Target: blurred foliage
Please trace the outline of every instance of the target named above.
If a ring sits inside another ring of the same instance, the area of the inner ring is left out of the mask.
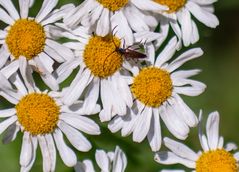
[[[214,30],[208,28],[197,22],[200,33],[200,42],[190,47],[201,47],[204,51],[204,55],[200,58],[190,62],[182,67],[184,69],[189,69],[198,68],[202,69],[201,74],[195,78],[206,83],[207,87],[206,91],[200,96],[194,98],[192,97],[184,97],[184,99],[198,115],[199,109],[203,109],[205,122],[208,114],[209,113],[217,109],[221,115],[220,134],[224,136],[225,141],[232,141],[239,144],[239,139],[238,135],[239,127],[238,123],[239,119],[239,108],[238,104],[239,100],[239,76],[239,24],[238,20],[239,16],[239,0],[221,0],[215,4],[216,14],[219,18],[220,22],[220,26]],[[102,124],[102,135],[98,136],[88,136],[93,145],[93,148],[90,152],[86,153],[77,152],[78,159],[81,160],[88,158],[93,160],[95,151],[97,149],[113,150],[115,145],[119,145],[127,154],[128,161],[127,172],[154,172],[159,171],[164,168],[170,168],[167,166],[163,166],[154,162],[152,153],[147,142],[139,143],[133,143],[131,136],[126,138],[122,138],[119,133],[115,134],[110,133],[107,128],[107,124]],[[21,145],[22,134],[19,134],[15,141],[7,145],[0,144],[0,156],[1,168],[6,172],[14,172],[19,171],[19,160]],[[187,144],[197,152],[200,148],[200,147],[197,135],[197,128],[191,130],[189,137],[185,142]],[[38,172],[42,171],[42,160],[40,150],[38,149],[37,159],[31,171]],[[70,172],[74,170],[65,166],[58,155],[56,170],[58,172]],[[36,2],[31,10],[31,15],[35,16],[40,8],[42,1],[38,0]],[[81,2],[78,0],[59,0],[59,4],[58,7],[67,3],[73,3],[76,5]],[[0,109],[11,105],[1,98]],[[163,126],[163,136],[167,136],[173,138]],[[182,165],[177,165],[173,167],[183,169]],[[93,118],[99,123],[97,116]],[[181,52],[190,48],[185,48]],[[160,123],[164,126],[162,122]]]

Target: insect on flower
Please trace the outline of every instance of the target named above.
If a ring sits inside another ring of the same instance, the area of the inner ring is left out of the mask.
[[[140,42],[129,46],[125,48],[125,43],[124,41],[123,48],[118,47],[114,41],[113,37],[112,40],[113,44],[114,42],[115,50],[110,54],[109,55],[109,56],[116,52],[117,53],[121,54],[121,56],[124,56],[126,60],[134,59],[138,60],[139,59],[143,59],[147,57],[147,55],[141,52],[139,52],[139,50],[143,50],[144,48],[144,47],[143,43]],[[137,46],[136,48],[131,48],[134,47]]]

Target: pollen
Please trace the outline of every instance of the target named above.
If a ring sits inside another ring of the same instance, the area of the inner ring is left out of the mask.
[[[128,0],[97,0],[103,7],[108,8],[110,11],[114,11],[113,12],[118,10],[122,8],[123,7],[128,4]]]
[[[120,46],[121,41],[116,37],[111,35],[108,35],[104,37],[98,36],[92,36],[89,41],[85,48],[83,56],[84,61],[86,65],[90,70],[94,76],[98,77],[103,78],[113,75],[115,72],[121,68],[123,62],[123,58],[121,54],[120,53],[116,51],[116,48]]]
[[[162,5],[164,5],[168,6],[169,10],[166,12],[171,13],[176,12],[182,8],[186,3],[187,0],[153,0],[156,2]]]
[[[33,135],[41,135],[45,134],[52,133],[56,127],[57,123],[59,119],[60,107],[56,104],[55,100],[46,94],[38,93],[32,93],[23,97],[16,106],[17,115],[19,123],[23,126],[24,130],[29,132]]]
[[[173,87],[172,85],[172,81],[170,77],[170,74],[166,71],[156,67],[149,67],[147,68],[143,68],[140,72],[134,79],[133,83],[131,86],[131,90],[134,96],[140,101],[144,104],[151,107],[158,107],[172,95],[172,91]]]
[[[19,19],[11,26],[7,36],[6,39],[6,43],[10,52],[16,59],[20,56],[24,56],[25,57],[29,60],[33,58],[37,55],[43,51],[45,44],[46,37],[44,29],[42,25],[33,20],[23,19]]]
[[[234,158],[232,154],[223,149],[218,149],[216,150],[205,152],[200,156],[196,163],[196,172],[238,172],[238,167],[236,159]]]

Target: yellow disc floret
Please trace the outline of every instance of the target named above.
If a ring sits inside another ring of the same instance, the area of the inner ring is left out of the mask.
[[[23,97],[16,106],[17,115],[19,123],[23,126],[24,130],[28,131],[29,132],[33,135],[45,134],[53,132],[56,127],[57,123],[59,119],[60,107],[56,104],[55,100],[46,94],[36,93],[32,93]]]
[[[23,19],[19,19],[11,26],[7,36],[6,38],[6,42],[9,50],[13,55],[16,59],[20,56],[24,56],[25,57],[29,60],[33,58],[37,55],[43,51],[45,44],[46,37],[44,29],[42,25],[33,20]]]
[[[171,96],[173,87],[171,77],[170,79],[170,74],[166,71],[159,68],[153,67],[149,67],[141,70],[139,74],[135,77],[133,83],[131,87],[131,90],[135,97],[140,101],[146,105],[152,107],[158,107],[166,100]]]
[[[162,5],[164,5],[168,6],[169,10],[166,12],[171,13],[176,12],[180,9],[185,5],[187,0],[153,0],[156,2]]]
[[[120,9],[126,5],[127,5],[128,1],[129,0],[97,0],[103,7],[107,8],[111,11],[116,11]]]
[[[104,78],[112,75],[121,67],[123,62],[123,58],[121,54],[120,53],[116,51],[116,48],[120,46],[120,40],[114,36],[110,35],[108,35],[104,37],[98,36],[92,36],[89,41],[85,48],[83,56],[85,64],[89,68],[93,75],[97,77]]]
[[[234,158],[232,154],[223,149],[216,149],[218,150],[213,150],[206,152],[203,153],[199,158],[196,163],[196,172],[238,172],[238,167],[236,159]]]

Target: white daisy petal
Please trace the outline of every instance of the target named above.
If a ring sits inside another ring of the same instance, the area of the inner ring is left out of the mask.
[[[8,33],[6,31],[0,30],[0,40],[5,38],[6,37]]]
[[[43,136],[38,136],[38,138],[40,149],[42,154],[43,164],[43,171],[46,172],[51,170],[51,165],[52,161],[51,163],[50,153],[46,140],[47,139]]]
[[[10,92],[6,93],[2,91],[0,91],[0,95],[10,102],[11,103],[16,105],[17,103],[18,105],[19,100],[18,102],[18,98],[17,100],[14,96],[10,96],[12,95],[8,93]]]
[[[127,113],[123,118],[124,121],[123,126],[121,131],[121,135],[123,136],[127,136],[131,134],[135,129],[137,123],[137,119],[135,114],[131,111],[133,110],[130,110],[129,115]]]
[[[16,109],[15,108],[12,108],[8,109],[0,110],[0,118],[4,118],[12,116],[16,114]]]
[[[58,11],[58,9],[52,12],[51,15],[42,21],[41,24],[44,26],[48,24],[53,23],[63,18],[63,16],[67,14],[69,12],[74,9],[74,5],[72,4],[65,4],[67,5],[63,5]]]
[[[17,92],[23,96],[28,94],[28,89],[27,91],[26,87],[22,81],[19,75],[15,74],[11,77],[13,78],[10,78],[10,82],[12,82],[19,91]]]
[[[2,68],[6,63],[10,55],[9,51],[8,53],[6,46],[5,48],[5,45],[3,45],[0,50],[0,58],[1,56],[0,61],[0,68]]]
[[[59,86],[56,80],[56,78],[55,78],[50,74],[44,74],[46,75],[41,75],[42,80],[53,90],[55,91],[59,90]]]
[[[238,152],[234,154],[234,158],[238,161],[239,161],[239,152]]]
[[[183,120],[176,115],[176,113],[172,107],[169,106],[171,105],[164,105],[167,107],[163,107],[163,105],[160,109],[160,115],[165,124],[171,133],[176,137],[181,140],[183,140],[187,138],[189,132],[189,128],[184,122]]]
[[[90,22],[88,25],[92,25],[97,22],[101,14],[104,9],[105,8],[101,5],[98,5],[92,12]],[[91,5],[93,9],[93,7],[92,5],[97,5],[97,3],[94,3]]]
[[[158,152],[161,146],[162,139],[161,132],[161,126],[160,122],[159,113],[158,109],[153,109],[153,115],[151,120],[151,124],[149,132],[147,136],[149,143],[151,147],[152,151],[156,152],[157,150]]]
[[[20,131],[20,127],[18,125],[14,124],[13,124],[9,126],[6,130],[4,135],[2,139],[3,144],[8,144],[14,140],[15,140],[16,137],[18,132]]]
[[[237,150],[238,148],[238,146],[234,143],[227,143],[225,147],[225,148],[228,152]]]
[[[13,116],[11,117],[7,119],[6,119],[0,123],[0,134],[4,132],[10,125],[17,121],[17,116]]]
[[[44,66],[46,70],[50,73],[52,73],[54,71],[53,67],[54,61],[50,58],[51,57],[47,55],[47,54],[43,52],[38,55],[39,59]]]
[[[117,97],[115,96],[112,100],[113,107],[112,111],[121,116],[122,116],[126,114],[126,106],[124,101],[121,96],[117,96]],[[107,81],[108,86],[107,87],[109,88],[106,90],[112,94],[112,97],[118,93],[117,86],[118,88],[118,83],[116,79],[116,78],[111,77],[111,78],[112,79]]]
[[[33,79],[32,77],[28,77],[28,73],[27,71],[29,67],[27,64],[27,61],[25,57],[21,56],[19,58],[19,66],[20,72],[23,77],[24,82],[29,92],[33,92],[34,90],[32,81]]]
[[[14,20],[18,20],[19,19],[19,15],[11,0],[5,1],[7,0],[0,0],[0,3],[7,11]]]
[[[20,165],[25,167],[28,166],[32,159],[33,150],[34,152],[35,150],[33,149],[33,145],[31,139],[30,133],[26,132],[24,132],[22,143],[21,151],[20,156]]]
[[[135,130],[133,132],[133,140],[137,142],[142,142],[144,138],[145,138],[149,131],[151,122],[152,112],[152,108],[145,107],[145,108],[141,114],[137,117],[137,122],[135,128]]]
[[[31,160],[27,166],[21,166],[21,170],[19,171],[24,172],[29,172],[31,169],[35,161],[36,155],[37,143],[37,139],[35,137],[31,137],[32,147],[33,147],[32,152],[32,156]]]
[[[92,114],[92,113],[94,110],[97,103],[97,101],[99,97],[99,81],[100,83],[99,79],[95,78],[94,78],[92,82],[89,85],[87,89],[87,92],[85,94],[83,107],[82,107],[84,110],[86,114]]]
[[[38,69],[41,73],[41,75],[40,75],[42,79],[46,84],[47,85],[53,90],[55,91],[59,89],[59,86],[56,80],[57,79],[53,77],[51,73],[47,70],[44,64],[40,59],[39,57],[35,57],[34,60],[36,63]]]
[[[92,0],[86,0],[88,1],[84,1],[77,7],[65,16],[63,22],[68,26],[72,28],[78,24],[80,22],[82,18],[86,13],[86,12],[91,11],[97,6],[98,6],[98,3]]]
[[[169,138],[164,138],[164,142],[166,147],[170,149],[172,152],[181,157],[192,161],[196,161],[198,159],[198,155],[189,148],[183,144],[175,141]]]
[[[74,165],[74,168],[75,172],[95,172],[92,162],[93,161],[88,160],[84,160],[83,163],[78,161],[76,165],[75,167]]]
[[[14,20],[2,9],[0,9],[0,20],[7,24],[12,25],[14,22]],[[1,0],[3,1],[5,0]]]
[[[56,149],[53,138],[51,134],[47,134],[45,137],[48,148],[49,153],[50,157],[50,163],[51,161],[50,166],[50,171],[55,171],[56,161]]]
[[[108,34],[110,29],[109,26],[110,22],[109,24],[110,16],[109,17],[110,13],[108,9],[103,9],[102,13],[99,19],[98,20],[96,30],[97,35],[104,36]]]
[[[86,117],[80,115],[72,114],[66,113],[68,114],[63,114],[61,115],[61,119],[67,123],[68,124],[88,134],[95,135],[101,134],[100,133],[100,129],[98,125],[92,120]]]
[[[190,21],[192,22],[192,30],[191,39],[191,43],[194,44],[199,40],[199,32],[195,22],[194,21]]]
[[[209,115],[207,122],[206,130],[207,134],[208,142],[210,149],[213,150],[217,149],[219,138],[219,114],[218,112],[214,112],[210,114]]]
[[[70,105],[74,103],[80,96],[84,90],[85,88],[89,83],[92,79],[93,78],[89,70],[85,70],[82,74],[80,73],[78,73],[74,80],[71,84],[70,88],[66,93],[63,99],[64,103],[68,105]]]
[[[61,158],[66,166],[71,167],[75,166],[77,162],[77,158],[75,154],[66,144],[63,139],[63,135],[61,131],[58,129],[57,128],[53,134],[57,148],[61,157]]]
[[[168,10],[168,7],[161,5],[153,1],[149,0],[143,0],[139,1],[135,0],[131,0],[131,1],[134,5],[140,9],[148,11],[151,10],[155,12],[164,10]]]
[[[178,156],[171,152],[160,152],[156,154],[155,155],[154,160],[159,163],[168,165],[180,163],[189,168],[195,168],[196,165],[195,162],[190,160],[178,157]]]
[[[224,144],[224,138],[221,136],[220,135],[217,148],[220,149],[222,149]],[[237,148],[236,147],[236,149],[237,149]]]
[[[86,168],[86,171],[84,172],[95,172],[92,162],[93,161],[88,160],[84,160],[83,162]],[[77,172],[78,172],[78,171],[77,170]]]
[[[102,171],[109,172],[110,170],[110,163],[107,155],[106,152],[105,152],[102,150],[96,150],[95,158],[98,165]]]
[[[218,1],[216,0],[190,0],[198,4],[203,5],[209,5],[214,3]]]
[[[10,63],[10,64],[6,66],[2,69],[0,70],[3,75],[7,78],[8,78],[14,74],[15,72],[16,74],[16,72],[19,68],[19,60],[16,60]]]
[[[183,78],[184,79],[191,77],[200,73],[202,71],[199,69],[194,69],[192,70],[184,70],[176,71],[172,73],[171,74],[170,76],[174,83],[172,83],[176,86],[180,86],[185,85],[179,82],[175,82],[176,79],[176,81]]]
[[[116,147],[114,154],[113,164],[112,171],[117,172],[121,172],[125,171],[125,170],[127,163],[127,159],[123,151],[117,146]]]
[[[66,62],[61,65],[55,70],[54,75],[57,76],[57,82],[60,83],[62,82],[70,76],[74,69],[75,69],[80,65],[80,61],[76,59],[72,59],[74,60],[71,60],[67,62]],[[80,69],[81,71],[78,71],[79,74],[80,72],[81,74],[82,68]]]
[[[121,119],[125,117],[123,117],[117,116],[115,117],[109,122],[108,127],[111,132],[114,133],[118,132],[123,126],[124,125],[124,121]]]
[[[200,6],[195,3],[189,1],[186,5],[187,9],[190,10],[190,11],[195,17],[196,18],[201,22],[207,26],[213,28],[214,28],[219,25],[219,21],[217,17],[213,14],[205,10],[202,9],[204,8],[200,8]]]
[[[192,27],[191,16],[189,12],[186,8],[182,8],[181,12],[180,10],[181,16],[179,19],[180,19],[179,21],[181,25],[182,35],[183,42],[185,46],[189,46],[190,44],[192,32]]]
[[[193,48],[189,50],[182,54],[172,62],[170,64],[167,68],[168,71],[172,72],[176,69],[178,68],[186,62],[193,59],[200,57],[203,53],[202,49],[200,48]]]
[[[176,93],[185,95],[190,96],[197,96],[204,92],[205,88],[206,90],[206,85],[198,81],[196,81],[188,79],[183,79],[179,82],[184,83],[184,85],[192,85],[190,86],[184,86],[180,87],[174,86],[174,92]]]
[[[155,66],[160,67],[170,59],[171,59],[174,54],[176,51],[177,38],[175,37],[173,37],[166,46],[163,50],[158,56],[155,63]]]
[[[71,143],[77,150],[85,152],[89,151],[91,149],[91,145],[90,143],[80,132],[73,128],[68,125],[62,121],[61,120],[58,124],[59,127],[66,136]]]
[[[54,50],[63,57],[66,61],[70,60],[74,58],[74,54],[73,53],[70,49],[59,43],[58,43],[55,41],[48,39],[46,39],[46,45],[47,45]]]
[[[113,28],[115,28],[115,32],[117,33],[117,37],[121,38],[125,40],[126,45],[132,45],[133,43],[133,35],[132,31],[129,26],[127,20],[122,11],[117,11],[111,18],[112,29]]]
[[[129,8],[125,8],[124,11],[124,13],[126,17],[128,20],[129,24],[134,31],[136,31],[136,33],[140,31],[147,31],[145,30],[149,31],[150,28],[148,26],[143,19],[144,15],[142,15],[140,11],[134,6],[129,6]],[[135,12],[132,12],[133,11]]]
[[[183,118],[187,125],[191,127],[195,127],[198,123],[198,120],[195,114],[185,103],[181,98],[180,96],[176,95],[174,96],[175,98],[174,104],[175,102],[177,105],[178,110],[179,108],[180,116],[181,114]]]
[[[19,0],[20,14],[21,18],[24,19],[28,17],[28,15],[30,4],[30,0]]]
[[[58,2],[58,0],[44,0],[40,10],[37,15],[35,19],[36,19],[37,22],[41,22],[53,9],[57,4]]]
[[[61,55],[56,52],[58,51],[56,51],[50,47],[46,45],[45,46],[44,50],[47,55],[51,57],[55,60],[60,63],[64,62],[65,60]]]

